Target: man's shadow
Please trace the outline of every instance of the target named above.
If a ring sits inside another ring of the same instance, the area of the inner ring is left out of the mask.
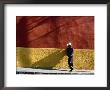
[[[51,69],[57,65],[59,62],[60,64],[60,62],[63,58],[65,55],[65,50],[59,50],[55,52],[40,60],[32,64],[31,67],[36,68],[50,69]]]

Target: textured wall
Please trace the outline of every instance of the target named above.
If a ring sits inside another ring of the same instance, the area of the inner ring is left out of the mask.
[[[62,68],[66,69],[68,68],[67,57],[65,53],[65,48],[67,43],[70,41],[75,49],[74,54],[74,68],[77,69],[90,69],[88,70],[94,69],[94,25],[94,17],[92,16],[17,16],[16,19],[16,47],[17,45],[16,53],[16,57],[17,61],[16,63],[17,67],[21,67],[46,68],[51,68],[58,69]]]
[[[65,49],[51,48],[27,48],[17,47],[16,52],[17,52],[16,57],[17,61],[16,62],[17,67],[25,67],[38,68],[53,69],[68,69],[68,58],[65,53]],[[83,69],[88,70],[94,70],[94,50],[88,49],[76,49],[74,50],[74,54],[73,61],[74,69],[79,69],[79,70]]]
[[[67,43],[70,42],[71,42],[74,48],[81,49],[93,49],[94,47],[94,17],[92,16],[17,16],[16,19],[16,43],[17,47],[25,47],[42,48],[65,48]]]

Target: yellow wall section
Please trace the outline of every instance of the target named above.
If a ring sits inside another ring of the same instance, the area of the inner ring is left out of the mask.
[[[56,69],[68,69],[68,63],[67,61],[68,57],[66,56],[65,49],[51,48],[25,48],[17,47],[16,50],[16,66],[19,67],[25,67],[40,68]],[[94,69],[94,50],[92,49],[75,49],[74,52],[74,56],[73,61],[75,70],[76,69],[86,69],[90,70]]]

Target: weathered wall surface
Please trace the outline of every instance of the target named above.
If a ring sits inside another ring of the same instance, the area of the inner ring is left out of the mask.
[[[17,67],[25,67],[38,68],[53,69],[69,69],[68,66],[68,57],[66,56],[65,49],[51,48],[27,48],[17,47],[16,52],[17,52],[16,55],[16,59],[17,59],[16,63]],[[74,69],[78,69],[80,70],[82,69],[85,70],[83,69],[88,70],[94,70],[94,50],[88,49],[75,49],[74,52],[73,63]]]
[[[65,53],[66,44],[70,41],[75,49],[74,54],[73,64],[75,69],[86,69],[93,70],[94,68],[94,24],[94,17],[92,16],[48,16],[17,16],[16,19],[16,44],[17,48],[16,50],[16,54],[17,64],[16,62],[17,67],[24,67],[43,68],[47,68],[58,69],[62,68],[66,69],[68,68],[67,57]]]
[[[67,43],[70,42],[71,42],[74,48],[81,49],[93,49],[94,47],[94,17],[92,16],[17,16],[16,19],[16,46],[18,47],[41,48],[65,48]]]

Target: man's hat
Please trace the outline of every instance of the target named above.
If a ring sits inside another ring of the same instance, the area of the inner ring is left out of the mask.
[[[67,46],[71,45],[72,47],[72,44],[70,43],[68,43]]]

